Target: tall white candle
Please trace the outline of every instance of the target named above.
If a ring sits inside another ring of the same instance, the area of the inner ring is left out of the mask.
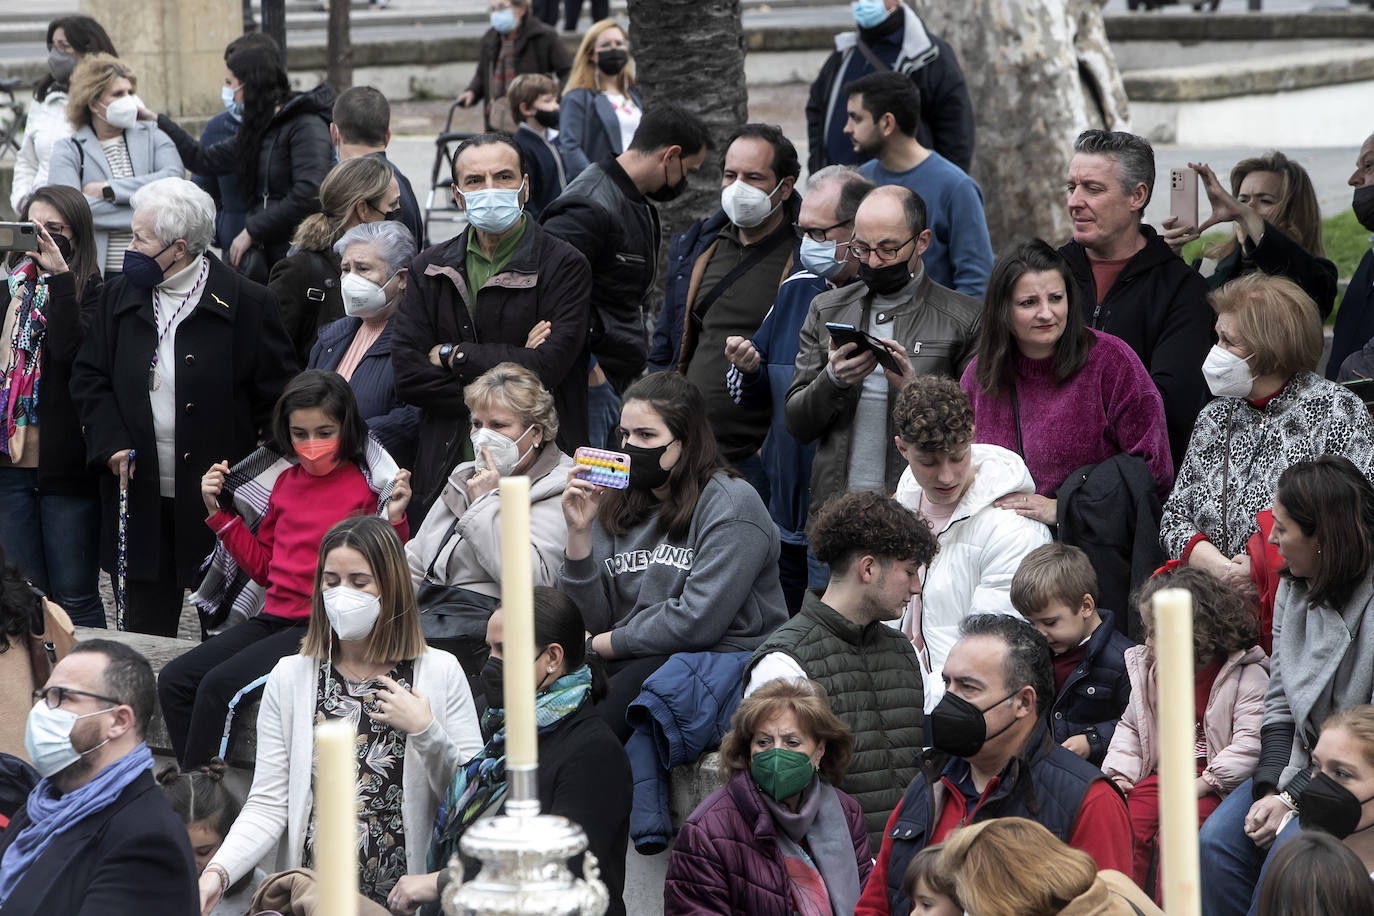
[[[503,668],[507,768],[537,766],[537,740],[535,716],[534,638],[530,518],[530,482],[528,477],[503,477],[500,482],[500,500],[502,552]]]
[[[331,720],[317,726],[315,730],[316,773],[314,800],[316,822],[314,869],[318,884],[316,912],[333,916],[358,916],[358,886],[356,760],[355,751],[356,729],[345,720]]]
[[[1162,868],[1164,909],[1171,916],[1201,916],[1195,745],[1193,629],[1192,595],[1184,589],[1164,589],[1155,594],[1153,602],[1157,689],[1157,732],[1159,736],[1160,830],[1160,857]]]

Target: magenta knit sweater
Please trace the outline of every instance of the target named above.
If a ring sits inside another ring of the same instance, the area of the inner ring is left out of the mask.
[[[1014,358],[1024,456],[1039,494],[1051,497],[1071,472],[1123,453],[1138,456],[1147,463],[1162,500],[1168,495],[1174,476],[1161,397],[1135,351],[1117,337],[1093,331],[1096,340],[1081,371],[1060,385],[1053,380],[1052,359],[1030,360],[1017,353]],[[975,441],[1017,450],[1017,437],[1010,393],[1005,387],[993,396],[984,396],[976,383],[976,357],[964,371],[960,384],[972,402],[975,421]]]

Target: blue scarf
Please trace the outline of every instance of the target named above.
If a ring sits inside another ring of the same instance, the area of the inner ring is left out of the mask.
[[[57,837],[76,826],[86,818],[101,811],[114,802],[127,786],[153,765],[153,758],[145,743],[140,742],[133,750],[104,768],[88,783],[68,793],[59,795],[49,778],[42,779],[29,794],[26,804],[28,821],[0,860],[0,903],[4,902],[34,863]]]

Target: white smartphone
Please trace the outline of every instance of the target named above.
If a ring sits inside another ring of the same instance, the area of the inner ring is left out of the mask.
[[[1172,168],[1170,175],[1170,215],[1176,220],[1175,225],[1182,227],[1196,227],[1198,223],[1198,175],[1190,168]]]

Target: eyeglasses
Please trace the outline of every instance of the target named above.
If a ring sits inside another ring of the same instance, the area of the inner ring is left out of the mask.
[[[831,231],[849,224],[846,222],[839,222],[831,226],[822,228],[816,227],[807,228],[797,225],[793,227],[795,233],[798,238],[807,238],[814,242],[820,243],[826,241],[825,236]]]
[[[85,691],[59,686],[53,686],[44,688],[35,689],[31,695],[31,699],[35,703],[42,699],[50,709],[58,709],[69,696],[84,696],[108,702],[117,705],[124,705],[121,701],[114,698]]]
[[[858,261],[865,261],[871,253],[876,253],[880,261],[892,261],[908,245],[918,237],[914,236],[894,247],[885,245],[872,246],[859,242],[852,241],[848,246],[850,252]]]

